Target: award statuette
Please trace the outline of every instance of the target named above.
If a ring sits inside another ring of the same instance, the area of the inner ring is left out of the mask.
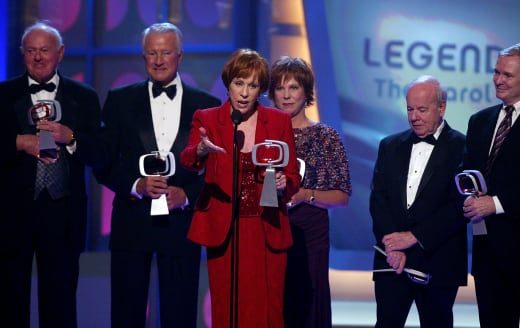
[[[56,122],[60,121],[61,117],[61,106],[59,102],[55,100],[41,100],[36,102],[33,106],[29,108],[28,115],[29,125],[36,125],[40,121],[52,121]],[[54,153],[57,146],[51,132],[43,130],[39,130],[39,147],[42,154],[46,152]]]
[[[458,190],[460,194],[468,196],[477,197],[481,194],[487,194],[487,186],[484,178],[480,171],[476,170],[465,170],[455,176],[455,182]],[[481,222],[472,223],[472,227],[473,235],[483,235],[487,234],[487,230],[486,225],[484,220],[479,221]]]
[[[154,151],[149,154],[142,155],[139,160],[139,165],[141,176],[159,176],[168,177],[174,175],[175,171],[175,159],[173,153],[169,152],[162,155],[159,151]],[[167,215],[169,212],[167,204],[166,195],[162,194],[158,199],[152,199],[151,206],[150,215]]]
[[[297,158],[297,159],[299,166],[299,174],[301,177],[301,178],[302,183],[305,177],[306,164],[304,160],[299,158]]]
[[[266,166],[266,170],[264,180],[260,202],[261,207],[262,206],[278,207],[278,196],[276,188],[275,168],[284,167],[288,164],[289,158],[289,151],[288,146],[285,142],[274,140],[266,140],[265,142],[254,145],[252,151],[252,160],[255,165],[260,166]]]

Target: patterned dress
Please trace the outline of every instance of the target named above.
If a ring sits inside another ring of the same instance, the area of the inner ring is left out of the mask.
[[[306,203],[302,203],[289,210],[289,216],[294,244],[289,250],[286,277],[284,311],[285,325],[289,328],[298,328],[307,327],[311,328],[331,327],[331,301],[329,281],[329,251],[330,247],[329,232],[329,218],[327,210]],[[309,127],[293,129],[297,151],[297,157],[305,161],[305,173],[302,183],[302,188],[318,190],[341,190],[350,195],[352,191],[349,171],[348,160],[345,149],[339,135],[336,130],[322,123],[318,123]]]

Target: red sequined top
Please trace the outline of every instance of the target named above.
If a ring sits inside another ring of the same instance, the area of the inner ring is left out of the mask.
[[[255,177],[255,171],[256,167],[253,163],[252,158],[252,152],[244,153],[240,152],[241,171],[242,175],[240,196],[239,215],[241,217],[245,217],[260,216],[260,198],[258,194],[257,183]]]

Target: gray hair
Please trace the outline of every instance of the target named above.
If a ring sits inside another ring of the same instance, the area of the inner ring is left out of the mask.
[[[505,48],[499,52],[499,57],[508,56],[520,56],[520,43],[518,43],[516,44]]]
[[[61,35],[59,31],[48,23],[41,21],[39,21],[29,26],[25,29],[21,39],[21,45],[20,47],[23,51],[23,45],[26,38],[29,33],[35,30],[42,30],[52,34],[55,38],[57,42],[58,48],[62,47],[63,45],[63,40]]]
[[[447,102],[447,93],[445,89],[441,84],[438,79],[430,75],[421,75],[415,79],[408,85],[408,89],[417,84],[422,83],[427,83],[431,84],[435,86],[436,92],[437,104],[440,105]]]
[[[142,46],[144,50],[144,45],[146,37],[151,33],[173,33],[177,35],[176,41],[176,45],[179,53],[183,53],[183,38],[182,31],[175,25],[171,23],[167,22],[161,23],[156,23],[146,28],[142,33]]]

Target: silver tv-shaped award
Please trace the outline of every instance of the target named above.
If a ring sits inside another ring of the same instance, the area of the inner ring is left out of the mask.
[[[56,122],[60,121],[62,112],[60,103],[56,100],[38,100],[34,105],[29,108],[28,113],[28,119],[30,125],[36,125],[40,121],[51,121]],[[39,136],[39,146],[40,150],[53,150],[56,148],[56,144],[51,132],[50,131],[38,130]]]
[[[462,195],[477,197],[481,194],[487,194],[487,186],[484,178],[480,171],[476,170],[465,170],[455,176],[455,181],[458,191]],[[483,235],[487,234],[487,230],[486,225],[484,219],[478,222],[472,223],[472,227],[473,235]]]
[[[299,174],[301,178],[302,184],[305,177],[306,165],[305,161],[303,159],[297,158],[297,159],[299,166]]]
[[[266,166],[264,180],[260,202],[261,207],[262,206],[278,207],[278,195],[276,187],[275,168],[284,167],[288,164],[289,158],[289,150],[288,146],[285,142],[274,140],[266,140],[265,142],[254,145],[252,151],[252,159],[254,164],[258,166]]]
[[[154,151],[149,154],[142,155],[139,160],[139,165],[141,176],[161,176],[166,177],[174,175],[176,167],[175,166],[175,159],[173,153],[170,152],[166,153],[162,153],[158,151]],[[166,196],[165,193],[156,199],[152,199],[151,206],[150,215],[154,216],[157,215],[165,215],[169,214]]]

